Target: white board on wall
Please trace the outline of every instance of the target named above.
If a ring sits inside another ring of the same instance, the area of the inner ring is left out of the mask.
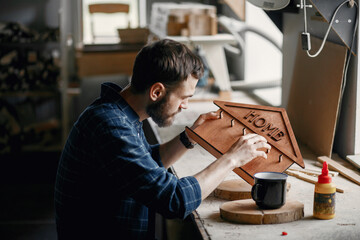
[[[353,57],[348,70],[347,89],[342,104],[342,111],[340,114],[340,119],[337,125],[338,127],[335,137],[335,139],[333,148],[344,160],[347,155],[360,154],[360,82],[358,73],[359,65],[358,57]],[[300,14],[286,13],[283,14],[283,69],[282,92],[282,105],[285,109],[289,100],[291,81],[294,69],[296,52],[297,40],[304,28],[303,12],[298,13]],[[310,19],[314,12],[311,8],[308,12],[309,31],[311,31],[312,35],[322,38],[327,30],[328,24],[324,22],[315,21]],[[331,30],[328,40],[332,42],[341,43],[341,41],[335,33]]]

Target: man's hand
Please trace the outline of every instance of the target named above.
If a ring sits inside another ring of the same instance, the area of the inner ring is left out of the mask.
[[[243,166],[244,165],[256,157],[262,156],[260,157],[268,158],[265,152],[257,149],[264,148],[270,150],[271,146],[267,142],[265,138],[257,134],[248,134],[241,137],[238,141],[234,143],[228,151],[202,171],[195,175],[195,177],[198,181],[200,185],[201,189],[202,199],[205,199],[223,180],[234,168]]]
[[[226,152],[223,156],[231,159],[235,167],[240,167],[244,165],[248,162],[255,158],[260,156],[266,158],[267,158],[267,154],[263,151],[257,149],[259,149],[264,148],[270,150],[271,146],[267,143],[267,141],[264,137],[257,134],[248,134],[243,136],[242,135],[238,141],[234,143],[227,153]]]
[[[236,142],[233,145],[225,155],[227,155],[223,157],[227,157],[233,160],[235,167],[239,167],[245,164],[250,161],[256,157],[261,156],[267,158],[266,152],[257,150],[263,148],[270,150],[271,146],[267,144],[267,140],[263,137],[257,134],[248,134],[243,136]],[[216,112],[211,112],[205,113],[200,115],[191,127],[192,131],[193,130],[203,123],[208,120],[213,120],[217,119],[221,116]],[[189,138],[192,142],[194,141]]]
[[[202,124],[207,120],[212,120],[217,119],[219,118],[219,114],[216,112],[210,112],[202,114],[201,114],[194,123],[191,127],[192,131],[193,130],[197,127]]]

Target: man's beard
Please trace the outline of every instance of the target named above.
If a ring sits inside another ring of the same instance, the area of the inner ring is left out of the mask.
[[[170,115],[166,112],[167,107],[168,109],[168,99],[169,99],[168,95],[167,95],[157,102],[151,104],[146,107],[146,111],[147,113],[159,127],[165,127],[169,126],[173,123],[175,114],[179,113],[182,110],[177,111],[177,112]]]

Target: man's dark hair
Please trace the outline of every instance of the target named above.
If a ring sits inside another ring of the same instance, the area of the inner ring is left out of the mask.
[[[136,93],[143,93],[155,83],[160,82],[165,85],[166,89],[170,92],[181,82],[187,79],[190,74],[196,79],[200,79],[203,75],[204,69],[203,65],[199,57],[198,57],[187,47],[183,44],[169,39],[164,39],[152,43],[146,46],[140,51],[136,57],[133,69],[133,73],[131,83],[132,90]]]

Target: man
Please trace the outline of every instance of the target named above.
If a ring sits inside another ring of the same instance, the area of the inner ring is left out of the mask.
[[[255,157],[260,156],[266,157],[265,151],[256,151],[261,148],[271,149],[264,138],[255,134],[249,134],[240,138],[229,151],[197,175],[178,179],[166,170],[175,162],[194,144],[184,132],[170,141],[161,145],[149,146],[142,130],[142,121],[150,117],[161,127],[171,125],[176,114],[187,107],[189,98],[194,94],[197,82],[203,72],[202,62],[184,45],[171,40],[161,40],[144,47],[136,57],[131,82],[124,90],[112,83],[104,83],[101,87],[101,96],[84,111],[72,128],[62,154],[58,168],[55,191],[56,221],[59,239],[154,239],[154,226],[149,221],[156,211],[168,218],[184,218],[199,206],[202,199],[206,198],[223,179],[236,167],[240,167]],[[218,118],[215,112],[200,115],[192,127],[193,129],[205,121]]]

